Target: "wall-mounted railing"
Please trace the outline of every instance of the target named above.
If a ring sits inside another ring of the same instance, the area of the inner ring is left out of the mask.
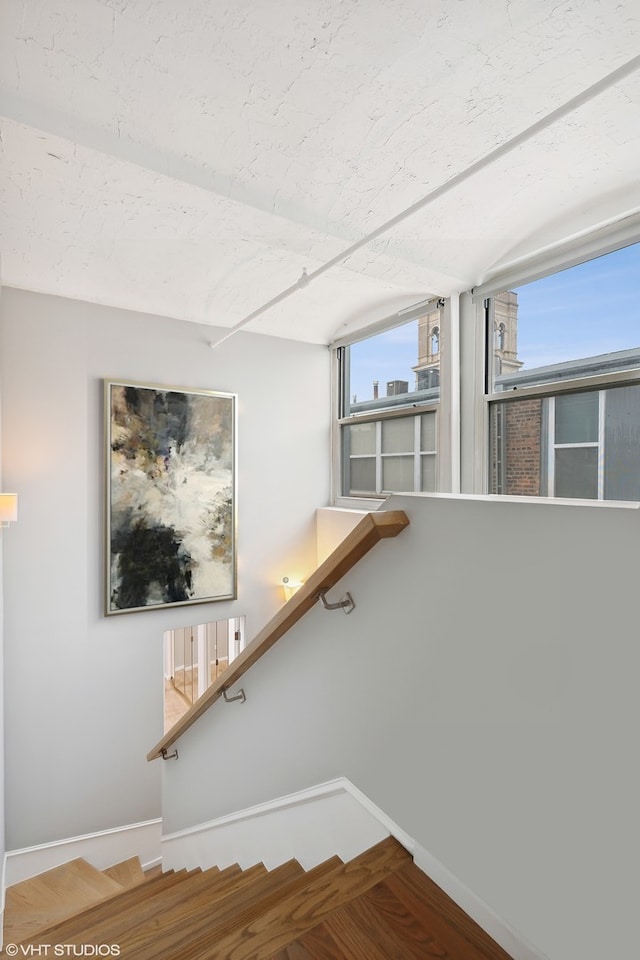
[[[367,514],[363,518],[326,560],[320,565],[303,585],[283,606],[228,668],[207,690],[153,748],[147,755],[148,760],[168,756],[167,751],[192,724],[218,699],[233,700],[227,692],[268,649],[281,637],[359,561],[380,540],[396,536],[410,523],[404,511],[381,511]],[[350,611],[352,602],[350,597],[350,603],[343,607],[346,613]],[[323,601],[325,606],[333,606],[327,601]]]

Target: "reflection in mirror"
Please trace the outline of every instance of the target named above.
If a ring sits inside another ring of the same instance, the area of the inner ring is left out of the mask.
[[[224,671],[244,648],[245,634],[245,616],[177,628],[164,632],[164,733],[171,729],[189,708]]]

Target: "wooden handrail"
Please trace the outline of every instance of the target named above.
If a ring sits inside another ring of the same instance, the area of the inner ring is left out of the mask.
[[[290,599],[282,607],[244,650],[152,749],[147,756],[148,761],[158,758],[217,700],[282,636],[317,602],[320,592],[332,588],[379,540],[396,536],[410,523],[404,511],[395,510],[368,513]]]

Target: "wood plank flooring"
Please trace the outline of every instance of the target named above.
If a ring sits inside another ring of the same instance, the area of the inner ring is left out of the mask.
[[[21,882],[7,888],[5,899],[5,937],[8,942],[15,943],[21,942],[46,925],[68,918],[79,910],[92,905],[123,891],[120,884],[80,858],[45,872],[38,876]]]
[[[175,678],[165,678],[164,685],[164,733],[168,732],[181,718],[191,706],[194,698],[197,698],[197,683],[198,667],[177,670]],[[214,682],[228,667],[228,660],[222,658],[216,663],[210,663],[210,683]]]
[[[425,875],[414,865],[409,854],[393,838],[388,838],[345,865],[337,856],[306,872],[293,860],[269,871],[261,863],[243,871],[237,864],[226,868],[170,872],[141,880],[139,864],[124,862],[102,873],[80,860],[8,889],[5,942],[21,943],[22,955],[36,955],[41,944],[64,944],[85,949],[86,945],[117,944],[123,960],[511,960],[505,952]],[[69,917],[71,890],[77,894],[76,912]]]

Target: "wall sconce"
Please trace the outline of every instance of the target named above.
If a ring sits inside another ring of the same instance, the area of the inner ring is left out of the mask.
[[[18,496],[14,493],[8,493],[6,494],[0,494],[0,523],[2,527],[8,527],[10,523],[17,521]]]
[[[283,577],[281,582],[284,590],[285,599],[288,600],[302,587],[303,583],[299,581],[293,581],[287,576]]]

